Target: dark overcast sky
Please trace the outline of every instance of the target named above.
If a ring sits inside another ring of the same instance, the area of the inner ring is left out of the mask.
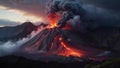
[[[98,6],[103,8],[112,10],[118,12],[120,12],[120,0],[82,0],[86,3],[89,3],[93,5]]]
[[[37,18],[42,17],[45,21],[47,17],[46,14],[45,7],[46,9],[46,3],[50,0],[0,0],[0,6],[8,7],[7,8],[7,10],[12,9],[18,10],[22,12],[26,15],[32,15],[37,17],[39,17]],[[91,4],[102,8],[103,8],[114,11],[115,12],[120,14],[120,0],[82,0],[84,4],[85,3]]]
[[[45,6],[47,1],[50,1],[48,0],[0,0],[0,5],[7,7],[11,9],[17,9],[28,13],[33,14],[37,16],[41,16],[40,15],[44,16],[45,14]],[[90,3],[90,4],[98,6],[103,8],[110,9],[116,11],[120,10],[120,0],[81,0],[85,3]]]
[[[33,15],[38,16],[38,17],[42,15],[43,16],[45,16],[45,5],[47,1],[48,0],[0,0],[0,5],[3,6],[4,6],[10,9],[15,9],[20,10],[26,13],[26,14],[30,14]]]

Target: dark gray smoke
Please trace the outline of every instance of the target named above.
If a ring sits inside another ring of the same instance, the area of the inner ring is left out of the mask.
[[[56,14],[57,12],[61,12],[62,14],[62,16],[58,23],[59,26],[62,27],[65,25],[66,21],[69,21],[67,20],[71,19],[76,15],[78,15],[83,16],[84,12],[83,8],[81,6],[81,2],[80,2],[76,0],[51,0],[48,4],[47,8],[48,10],[48,14]]]
[[[33,31],[28,37],[21,39],[15,42],[12,42],[11,40],[4,43],[0,42],[0,58],[2,56],[11,55],[12,53],[12,55],[17,52],[20,48],[21,44],[22,46],[23,44],[31,39],[43,30],[45,28],[38,28],[38,30],[37,31]]]
[[[52,0],[48,3],[47,7],[48,11],[48,14],[55,14],[60,13],[61,17],[57,24],[61,27],[65,27],[64,26],[69,20],[69,23],[72,27],[76,29],[77,28],[83,29],[83,31],[89,29],[93,29],[99,26],[111,26],[120,27],[120,16],[114,13],[108,12],[110,11],[102,8],[96,7],[92,5],[82,3],[80,0]],[[79,18],[79,21],[76,22],[74,18],[77,16],[79,16],[80,20]],[[71,25],[71,23],[75,23],[77,25],[72,26],[74,25]],[[86,28],[88,29],[85,29]]]

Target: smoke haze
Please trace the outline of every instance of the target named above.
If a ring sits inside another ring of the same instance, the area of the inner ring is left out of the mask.
[[[44,29],[42,28],[38,28],[38,30],[37,31],[33,31],[29,36],[28,34],[28,37],[21,39],[16,42],[9,41],[4,43],[1,42],[0,47],[0,56],[10,55],[18,51],[16,50],[19,50],[19,47],[23,44],[31,39],[36,35],[42,30]]]

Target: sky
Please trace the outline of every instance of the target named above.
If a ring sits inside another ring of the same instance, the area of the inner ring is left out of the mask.
[[[0,0],[0,27],[3,26],[10,26],[14,25],[12,26],[17,25],[23,23],[27,20],[28,20],[34,23],[39,22],[48,22],[46,12],[46,3],[50,0]],[[111,10],[116,13],[120,14],[120,0],[82,0],[84,4],[85,3],[90,4],[106,9]]]
[[[45,8],[46,8],[46,2],[48,1],[42,0],[0,0],[0,26],[10,26],[19,24],[23,23],[28,20],[34,23],[39,22],[47,22],[46,18],[47,19]]]

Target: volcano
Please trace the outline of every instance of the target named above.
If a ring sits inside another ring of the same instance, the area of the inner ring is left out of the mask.
[[[37,51],[36,50],[40,52],[46,52],[48,54],[56,54],[66,56],[70,56],[70,55],[78,57],[82,56],[81,55],[81,53],[76,49],[71,48],[73,47],[68,46],[68,42],[64,42],[67,40],[62,36],[65,36],[64,33],[67,33],[58,28],[49,28],[51,29],[46,29],[40,32],[39,37],[38,36],[34,42],[32,39],[33,42],[29,43],[25,43],[23,46],[25,47],[22,47],[26,49],[25,50],[33,51]],[[27,46],[26,48],[25,45],[29,45],[29,47]],[[30,42],[31,40],[29,41]]]
[[[81,37],[74,32],[71,31],[73,30],[67,30],[63,28],[64,29],[55,27],[53,28],[46,28],[42,30],[42,31],[37,34],[39,35],[37,35],[30,40],[25,43],[26,44],[21,45],[20,49],[22,49],[16,54],[22,53],[23,56],[23,54],[27,57],[29,56],[30,59],[31,55],[33,60],[33,57],[39,59],[37,58],[41,59],[42,58],[40,57],[45,58],[51,57],[52,59],[56,59],[55,56],[60,57],[71,57],[71,56],[75,58],[82,58],[91,59],[95,59],[99,60],[104,59],[107,57],[105,56],[96,56],[102,53],[106,52],[106,50],[102,49],[94,48],[96,47],[91,47],[91,45],[89,45],[89,41],[86,41]],[[108,55],[107,56],[108,58]]]

